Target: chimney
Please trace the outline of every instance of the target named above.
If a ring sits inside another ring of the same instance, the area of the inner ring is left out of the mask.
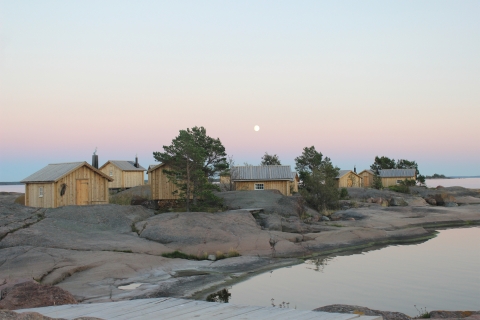
[[[138,159],[137,154],[135,158],[135,162],[134,166],[137,168],[139,168]]]
[[[354,167],[354,173],[357,173],[355,164]]]
[[[95,152],[92,156],[92,166],[97,169],[98,169],[98,155],[96,155]]]

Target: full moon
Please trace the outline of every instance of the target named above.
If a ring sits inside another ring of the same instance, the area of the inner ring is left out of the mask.
[[[257,125],[255,125],[254,128],[255,131],[259,131],[260,129],[261,128]]]

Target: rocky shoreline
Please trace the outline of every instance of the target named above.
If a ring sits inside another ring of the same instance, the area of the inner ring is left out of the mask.
[[[424,240],[433,236],[432,228],[475,225],[480,223],[480,193],[475,190],[454,187],[441,190],[450,200],[455,199],[457,206],[432,206],[424,200],[439,190],[426,189],[414,190],[415,195],[404,195],[393,192],[359,188],[349,188],[350,199],[343,201],[343,208],[327,218],[304,206],[298,197],[286,197],[274,192],[254,192],[243,191],[223,193],[224,200],[232,210],[216,213],[159,213],[141,206],[104,205],[100,206],[65,207],[53,209],[32,208],[13,203],[18,194],[0,193],[0,283],[21,278],[34,279],[43,284],[54,285],[71,293],[77,301],[85,303],[165,296],[191,298],[203,298],[210,293],[261,272],[301,262],[308,257],[389,244]],[[233,250],[242,256],[215,261],[164,258],[162,254],[176,250],[193,255],[219,255]],[[123,290],[119,287],[134,283],[141,285],[131,290]],[[253,212],[248,208],[263,208],[262,212]],[[388,206],[384,203],[377,198],[388,199]]]

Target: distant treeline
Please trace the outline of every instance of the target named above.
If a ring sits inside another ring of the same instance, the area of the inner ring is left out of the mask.
[[[436,174],[431,175],[433,176],[428,176],[427,174],[426,179],[449,179],[449,177],[444,176],[446,175],[440,174],[434,173]]]
[[[19,182],[0,182],[0,185],[23,185],[23,183]]]

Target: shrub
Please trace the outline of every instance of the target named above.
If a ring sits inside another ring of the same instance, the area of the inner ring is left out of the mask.
[[[407,185],[401,184],[396,185],[387,187],[392,191],[402,193],[408,194],[410,193],[410,189]]]
[[[197,257],[197,256],[189,254],[186,254],[177,250],[174,251],[169,253],[163,253],[162,256],[168,258],[177,258],[191,260],[202,260]]]
[[[349,196],[348,190],[345,188],[341,188],[340,193],[340,199],[347,199]]]

